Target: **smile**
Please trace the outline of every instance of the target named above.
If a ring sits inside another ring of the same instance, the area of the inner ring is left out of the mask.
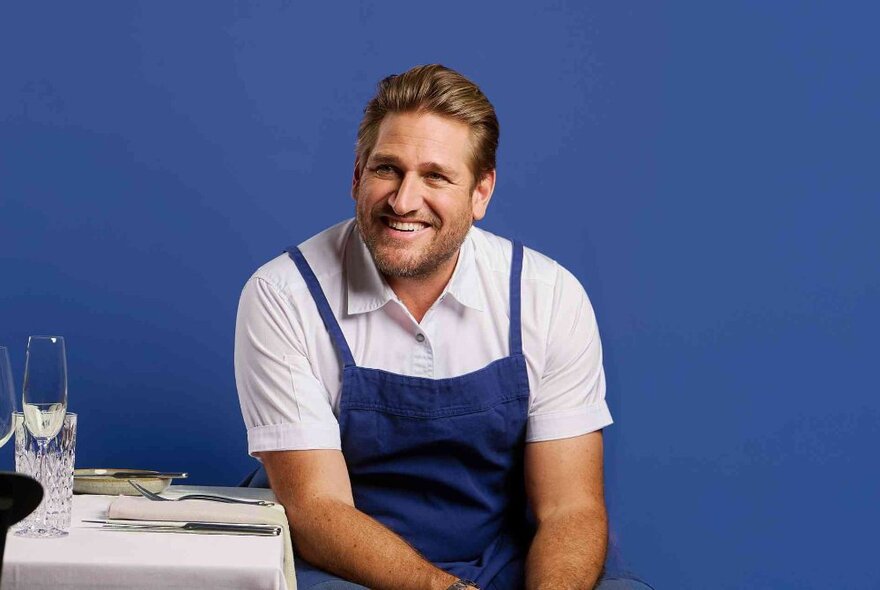
[[[398,232],[410,233],[414,233],[422,231],[431,227],[429,224],[422,222],[406,222],[398,221],[384,217],[381,219],[386,226]]]

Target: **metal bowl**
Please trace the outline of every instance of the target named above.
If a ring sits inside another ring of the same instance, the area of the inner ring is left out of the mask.
[[[129,483],[127,479],[114,477],[113,473],[124,472],[150,474],[149,470],[123,469],[74,469],[74,476],[73,491],[77,494],[112,495],[141,495]],[[153,493],[161,493],[171,484],[172,478],[168,477],[147,477],[139,476],[134,480],[140,485]]]

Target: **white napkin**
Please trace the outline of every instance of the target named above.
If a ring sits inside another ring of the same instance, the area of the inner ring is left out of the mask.
[[[287,584],[288,590],[297,590],[291,540],[288,523],[283,506],[276,502],[274,506],[259,506],[239,504],[233,504],[201,500],[192,500],[163,502],[153,501],[143,497],[127,496],[120,496],[111,503],[108,510],[108,518],[114,519],[165,521],[193,521],[242,524],[269,524],[280,525],[282,529],[284,548],[284,574]]]

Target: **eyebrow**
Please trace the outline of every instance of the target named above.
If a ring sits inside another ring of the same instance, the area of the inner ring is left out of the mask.
[[[434,161],[428,161],[419,164],[418,169],[423,170],[436,171],[448,177],[453,178],[457,176],[454,170]],[[377,163],[392,164],[402,168],[402,163],[398,157],[392,154],[380,153],[373,153],[368,160],[368,163],[377,164]]]

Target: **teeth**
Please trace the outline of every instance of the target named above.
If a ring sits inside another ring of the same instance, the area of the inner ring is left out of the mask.
[[[391,220],[387,220],[388,225],[392,228],[401,231],[408,231],[408,232],[420,230],[424,227],[422,224],[416,223],[404,223]]]

